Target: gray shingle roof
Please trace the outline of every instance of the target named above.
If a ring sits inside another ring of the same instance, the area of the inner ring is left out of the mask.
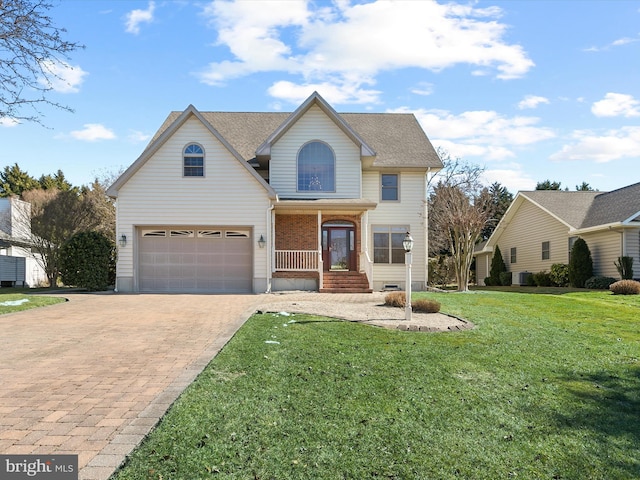
[[[575,192],[547,190],[520,192],[525,196],[576,229],[588,228],[602,225],[624,222],[640,212],[640,182],[609,192]]]
[[[602,192],[578,191],[574,192],[555,190],[537,190],[521,192],[521,194],[528,198],[563,221],[568,224],[573,228],[580,228],[595,197]]]
[[[640,212],[640,183],[636,183],[616,190],[604,193],[596,196],[580,228],[586,228],[598,225],[607,224],[617,222],[622,222],[629,219]]]
[[[340,117],[372,147],[377,154],[374,163],[376,167],[392,167],[441,168],[442,164],[432,145],[413,114],[367,113],[340,113]],[[283,112],[200,112],[203,117],[216,129],[243,158],[248,161],[255,157],[256,150],[291,114]],[[151,141],[152,144],[179,116],[182,112],[171,112]]]

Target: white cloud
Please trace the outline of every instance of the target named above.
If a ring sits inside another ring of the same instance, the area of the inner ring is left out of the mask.
[[[1,119],[0,117],[0,127],[13,127],[18,126],[20,122],[13,118],[6,117],[2,117]]]
[[[489,169],[484,171],[482,176],[486,184],[490,184],[497,182],[506,187],[509,191],[513,193],[524,190],[531,190],[535,189],[536,181],[523,171],[521,165],[516,164],[511,167],[513,168],[499,169]]]
[[[607,93],[604,99],[596,102],[592,106],[591,110],[593,114],[599,117],[613,117],[617,116],[632,117],[640,116],[640,101],[636,100],[633,96],[625,94],[613,93]]]
[[[605,163],[624,158],[638,158],[640,150],[640,127],[636,126],[629,126],[614,130],[609,131],[602,135],[598,135],[588,131],[576,131],[573,133],[574,143],[563,146],[561,150],[550,156],[550,159],[556,161],[579,160],[590,160],[599,163]]]
[[[301,103],[315,91],[319,92],[328,103],[333,104],[356,103],[374,103],[378,101],[379,96],[382,92],[375,90],[369,90],[361,88],[358,84],[353,84],[342,83],[338,79],[335,83],[327,82],[311,84],[298,85],[288,81],[280,81],[275,83],[268,89],[268,93],[275,98],[287,101],[291,103],[297,104]]]
[[[135,130],[131,130],[128,136],[127,137],[129,141],[136,143],[145,142],[149,140],[152,136],[150,134],[146,134],[143,132]]]
[[[526,95],[523,100],[518,103],[518,109],[533,109],[537,108],[541,104],[550,104],[549,100],[545,97],[532,95]]]
[[[433,84],[426,82],[420,82],[420,83],[416,85],[412,90],[411,88],[411,93],[418,95],[427,96],[432,94],[434,90],[434,88]]]
[[[47,73],[48,78],[40,78],[39,82],[43,87],[48,88],[60,93],[75,93],[79,92],[79,88],[88,72],[84,71],[80,66],[72,66],[64,62],[58,61],[45,60],[40,63],[41,69]]]
[[[115,133],[101,124],[85,124],[82,130],[76,130],[71,132],[70,135],[73,138],[79,140],[92,142],[102,140],[108,140],[115,139],[116,137]]]
[[[136,35],[140,33],[140,23],[150,23],[154,20],[155,1],[150,1],[146,10],[139,9],[135,9],[126,14],[125,18],[126,30],[129,33],[136,34]]]
[[[534,65],[520,45],[509,44],[503,39],[507,26],[497,21],[502,11],[496,7],[481,9],[465,5],[419,1],[395,2],[380,0],[362,4],[352,4],[342,1],[319,7],[301,0],[267,2],[219,1],[210,3],[203,11],[210,25],[218,31],[217,44],[229,48],[231,59],[212,63],[198,75],[203,82],[212,85],[220,85],[234,78],[267,71],[283,72],[301,76],[300,87],[315,83],[346,84],[353,85],[352,92],[360,92],[360,85],[372,85],[380,72],[403,68],[419,68],[436,71],[461,64],[466,64],[502,79],[520,78]],[[350,98],[349,102],[361,102],[359,98]]]
[[[597,52],[609,50],[612,47],[616,47],[621,46],[640,41],[640,38],[632,37],[623,37],[618,39],[617,39],[606,45],[600,47],[596,46],[589,47],[584,49],[584,51],[591,52]]]

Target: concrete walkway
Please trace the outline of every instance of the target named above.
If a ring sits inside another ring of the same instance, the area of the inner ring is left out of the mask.
[[[259,309],[270,311],[290,310],[367,322],[395,328],[402,311],[380,306],[383,294],[346,294],[291,293],[282,295],[134,295],[108,294],[69,294],[67,303],[0,316],[1,345],[0,354],[0,454],[79,454],[80,480],[106,480],[165,413],[169,407],[228,341],[249,316]],[[413,330],[436,331],[461,329],[462,320],[436,314],[414,315]]]

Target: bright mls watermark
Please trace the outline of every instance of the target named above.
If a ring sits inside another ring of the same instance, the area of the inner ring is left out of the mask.
[[[46,480],[78,480],[78,455],[0,455],[0,480],[21,480],[25,479]]]

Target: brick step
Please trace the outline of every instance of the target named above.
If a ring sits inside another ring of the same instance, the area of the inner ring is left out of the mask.
[[[319,290],[322,293],[372,293],[372,289],[369,288],[369,284],[366,275],[356,272],[352,272],[325,272],[323,278],[323,288]]]

